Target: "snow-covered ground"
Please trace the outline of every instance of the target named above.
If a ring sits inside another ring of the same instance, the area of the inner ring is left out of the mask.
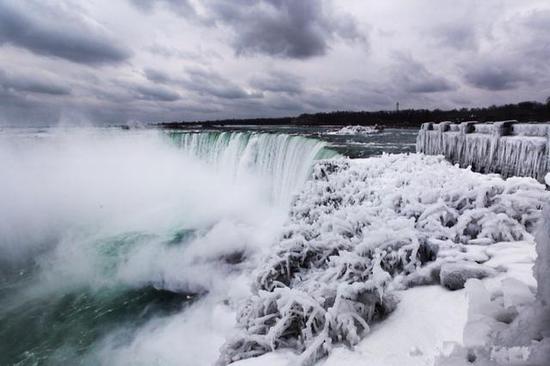
[[[456,365],[469,364],[496,365],[512,359],[511,366],[530,358],[534,365],[545,354],[544,325],[533,326],[534,319],[544,313],[541,305],[534,305],[536,282],[531,272],[536,255],[533,233],[541,216],[541,208],[550,198],[544,186],[529,178],[511,178],[505,181],[496,175],[483,175],[453,166],[439,157],[414,155],[387,155],[363,160],[329,161],[317,164],[312,178],[295,200],[281,239],[255,271],[256,279],[252,296],[241,303],[237,319],[239,328],[222,348],[221,364],[232,363],[237,366],[315,364],[326,366],[355,365]],[[538,264],[539,271],[547,277],[549,267]],[[522,336],[516,346],[513,340],[516,333]]]
[[[493,266],[503,266],[508,270],[500,276],[485,281],[469,280],[466,284],[466,291],[468,299],[468,319],[465,325],[462,344],[455,344],[452,350],[438,359],[435,364],[443,366],[457,366],[469,363],[481,366],[500,366],[504,365],[525,366],[546,366],[550,364],[550,295],[548,279],[550,275],[550,207],[546,206],[543,219],[539,226],[536,237],[536,255],[531,244],[531,253],[524,252],[520,242],[515,246],[508,246],[495,249],[496,259],[491,261]],[[533,262],[536,256],[534,269]]]

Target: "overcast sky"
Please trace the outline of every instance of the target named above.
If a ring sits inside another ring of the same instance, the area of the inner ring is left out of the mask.
[[[397,101],[405,108],[444,108],[477,106],[531,100],[543,101],[550,93],[550,1],[546,0],[251,0],[94,0],[88,1],[0,0],[0,124],[19,125],[140,122],[296,115],[304,112],[393,109]]]

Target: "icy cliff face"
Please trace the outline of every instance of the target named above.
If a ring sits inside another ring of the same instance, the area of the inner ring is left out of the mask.
[[[462,167],[472,166],[473,170],[487,173],[492,172],[501,174],[505,177],[514,176],[531,176],[541,181],[548,170],[548,153],[547,140],[548,124],[533,125],[527,124],[516,124],[509,122],[499,122],[491,124],[481,124],[470,122],[454,125],[447,122],[436,124],[427,123],[422,125],[417,138],[417,152],[433,155],[441,154],[454,163],[459,163]]]
[[[478,264],[474,269],[467,261],[482,263],[491,257],[486,248],[493,243],[529,239],[540,216],[541,205],[550,198],[541,185],[531,178],[513,178],[505,181],[496,176],[486,176],[452,166],[441,157],[418,155],[384,155],[376,159],[319,162],[314,168],[313,177],[294,201],[282,238],[257,272],[254,295],[242,306],[238,316],[239,333],[224,345],[219,363],[224,364],[259,355],[280,348],[297,349],[302,364],[310,364],[327,354],[336,342],[352,346],[369,332],[369,324],[381,320],[398,305],[392,291],[417,285],[448,282],[450,274],[478,278],[493,275],[495,271]]]

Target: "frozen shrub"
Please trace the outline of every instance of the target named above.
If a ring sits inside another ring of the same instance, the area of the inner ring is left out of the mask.
[[[353,346],[369,331],[369,324],[385,317],[396,305],[393,289],[441,281],[452,287],[462,286],[467,278],[491,275],[491,271],[475,265],[454,268],[448,263],[470,260],[469,246],[489,245],[501,241],[528,239],[540,214],[540,207],[549,198],[543,186],[528,178],[503,180],[497,176],[486,176],[452,166],[440,157],[417,155],[385,155],[375,158],[360,160],[336,160],[319,162],[313,169],[312,178],[294,200],[288,221],[277,244],[257,272],[254,293],[238,314],[239,333],[224,345],[219,363],[226,364],[281,348],[290,348],[300,352],[302,364],[310,364],[327,354],[335,342]],[[476,260],[484,261],[490,257],[477,255]]]

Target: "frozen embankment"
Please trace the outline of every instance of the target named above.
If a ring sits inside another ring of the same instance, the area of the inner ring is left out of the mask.
[[[550,194],[532,178],[512,178],[505,180],[495,175],[484,175],[453,166],[440,157],[420,155],[384,155],[380,157],[361,160],[325,161],[315,165],[312,178],[293,202],[291,212],[280,241],[256,271],[253,295],[241,305],[238,315],[238,331],[223,346],[219,364],[228,364],[240,360],[239,365],[311,364],[325,357],[326,365],[352,364],[377,365],[433,365],[438,354],[451,354],[443,342],[454,342],[455,356],[463,346],[468,346],[466,337],[474,310],[467,310],[464,290],[452,291],[466,287],[476,300],[485,296],[473,288],[476,279],[492,286],[507,301],[512,301],[535,285],[529,273],[534,256],[533,232],[541,215],[542,204],[550,201]],[[496,321],[511,323],[519,313],[510,310],[499,314]],[[479,332],[471,331],[480,340]]]
[[[457,366],[465,364],[464,360],[479,366],[500,366],[504,365],[525,366],[546,366],[550,364],[550,284],[548,280],[550,276],[550,206],[544,209],[543,219],[536,233],[536,250],[537,258],[533,270],[534,280],[530,271],[521,276],[517,273],[498,282],[492,281],[469,280],[465,285],[468,298],[468,316],[464,331],[464,341],[462,345],[457,345],[446,355],[441,355],[436,364],[442,366]],[[510,253],[517,257],[518,253]]]
[[[518,176],[528,176],[533,177],[542,182],[545,175],[550,169],[549,124],[545,123],[532,124],[518,123],[514,120],[490,123],[464,122],[460,124],[453,124],[449,122],[433,123],[423,123],[417,138],[417,152],[433,155],[443,155],[452,162],[464,167],[471,166],[473,170],[486,173],[500,173],[503,177]]]

